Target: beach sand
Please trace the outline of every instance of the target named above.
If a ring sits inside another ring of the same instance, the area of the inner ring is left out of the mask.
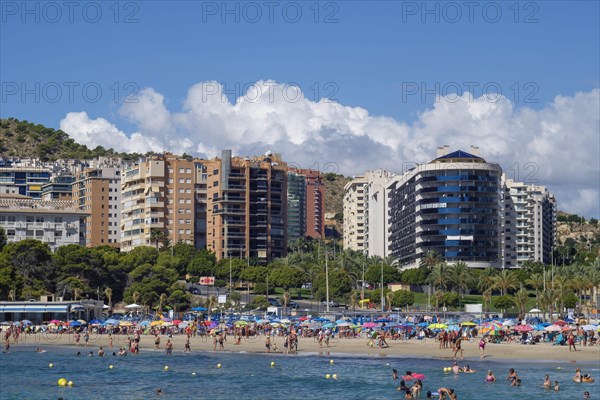
[[[428,358],[452,360],[453,353],[452,349],[438,349],[439,345],[436,341],[429,339],[423,342],[415,340],[405,341],[388,340],[389,348],[370,347],[366,338],[341,339],[331,339],[329,347],[320,347],[314,338],[299,338],[298,354],[311,354],[334,355],[338,354],[380,357],[397,357]],[[510,360],[537,361],[585,362],[600,363],[600,346],[588,347],[578,346],[578,351],[570,352],[568,346],[553,346],[549,343],[526,345],[512,343],[492,344],[488,343],[485,350],[485,360]],[[97,351],[101,345],[108,354],[127,346],[126,335],[114,335],[112,350],[109,346],[108,334],[101,335],[91,334],[87,349],[82,343],[76,347],[73,335],[56,335],[36,334],[34,335],[22,335],[18,344],[12,346],[18,347],[24,345],[46,348],[50,346],[72,346],[82,352]],[[260,336],[242,340],[239,345],[234,345],[235,339],[229,335],[224,345],[226,352],[242,352],[265,353],[265,336]],[[209,337],[191,337],[191,352],[204,351],[213,351],[213,340]],[[465,360],[480,360],[477,338],[471,342],[463,342],[464,356]],[[140,352],[150,350],[155,351],[154,336],[142,335],[140,345]],[[177,335],[170,338],[174,352],[183,352],[186,339],[185,335]],[[277,344],[277,353],[283,353],[283,337],[274,337],[271,342]],[[168,337],[161,335],[160,350],[164,351]]]

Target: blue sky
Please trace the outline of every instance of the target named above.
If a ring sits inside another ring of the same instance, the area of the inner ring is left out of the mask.
[[[189,117],[184,124],[178,114],[190,109],[188,90],[201,82],[214,81],[224,84],[230,101],[243,94],[242,89],[257,81],[272,80],[281,84],[298,84],[311,102],[329,94],[343,106],[352,109],[346,119],[353,122],[353,113],[360,108],[381,119],[358,128],[351,141],[344,139],[344,131],[333,121],[307,140],[347,146],[346,152],[320,154],[321,159],[302,158],[302,162],[324,164],[331,158],[340,163],[340,172],[351,173],[379,167],[381,145],[398,156],[397,161],[423,161],[435,155],[435,147],[445,140],[458,143],[465,121],[447,120],[437,125],[451,125],[451,129],[418,131],[420,126],[434,127],[426,112],[442,113],[442,105],[436,106],[433,91],[448,97],[457,90],[461,94],[473,87],[475,99],[500,90],[511,105],[506,121],[522,126],[530,110],[537,113],[539,127],[549,126],[544,116],[555,114],[557,95],[576,101],[577,92],[587,93],[595,101],[600,83],[600,3],[593,1],[477,2],[471,11],[464,2],[349,1],[263,2],[142,1],[78,2],[71,15],[63,2],[37,2],[1,1],[0,48],[1,116],[30,120],[56,128],[70,126],[72,135],[87,144],[109,144],[100,139],[98,124],[130,137],[135,133],[156,146],[171,147],[170,142],[190,138],[193,153],[239,143],[238,151],[261,151],[267,146],[278,146],[292,153],[282,138],[299,145],[289,133],[301,129],[287,124],[288,118],[281,118],[286,134],[273,141],[266,137],[210,143],[209,138],[193,131],[216,126]],[[597,167],[593,167],[584,177],[562,176],[550,165],[540,165],[542,182],[568,191],[591,190],[582,212],[600,214],[591,196],[598,192]],[[496,153],[497,143],[483,137],[482,149],[508,166],[549,157],[551,153],[522,153],[517,157],[508,150]],[[568,118],[557,123],[566,131],[584,129],[581,140],[592,137],[592,157],[599,158],[593,135],[599,118],[592,110],[584,127],[569,125]],[[408,129],[402,145],[379,131],[386,117],[392,118],[396,137]],[[363,164],[354,165],[353,145],[362,150],[371,146],[375,155]],[[541,131],[524,146],[549,147],[547,134]],[[415,134],[429,138],[413,153],[398,150],[402,146],[414,146]],[[71,113],[86,113],[80,124],[61,122]],[[131,91],[143,104],[136,108],[122,103]],[[498,134],[506,147],[519,138]],[[152,126],[169,126],[159,134],[152,131]],[[485,137],[493,136],[494,127],[488,125]],[[283,116],[290,108],[270,110]],[[83,123],[95,134],[85,137]],[[73,86],[73,99],[69,98],[68,84]],[[268,5],[275,3],[271,20]],[[234,11],[222,16],[223,7]],[[164,114],[166,119],[149,123]],[[22,92],[27,87],[36,94]],[[226,117],[218,126],[229,123]]]

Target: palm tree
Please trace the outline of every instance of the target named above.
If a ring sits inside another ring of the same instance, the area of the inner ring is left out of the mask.
[[[584,275],[575,275],[571,280],[571,287],[576,291],[578,299],[578,304],[579,314],[582,310],[582,297],[585,291],[591,286],[589,282]]]
[[[394,294],[390,289],[385,295],[386,300],[388,307],[388,311],[391,311],[392,302],[393,296],[394,298]]]
[[[150,232],[150,240],[155,243],[156,249],[160,248],[159,247],[159,242],[165,239],[166,237],[165,232],[161,230],[156,228],[152,228]]]
[[[435,265],[431,271],[428,277],[428,282],[436,288],[438,288],[444,291],[448,288],[448,284],[450,283],[451,279],[450,270],[448,266],[444,261]]]
[[[213,296],[208,297],[206,301],[206,306],[208,314],[208,318],[210,321],[211,317],[212,309],[214,308],[217,303],[218,305],[218,300],[216,296],[215,295],[211,295]]]
[[[163,306],[166,304],[168,298],[166,294],[167,293],[162,293],[159,297],[158,313],[162,315]]]
[[[509,270],[503,269],[494,279],[495,287],[501,291],[501,295],[503,295],[510,289],[516,289],[518,284],[518,280],[514,272]]]
[[[554,279],[553,288],[556,292],[560,306],[559,310],[559,314],[562,314],[564,307],[564,300],[565,296],[569,293],[571,281],[567,277],[563,275],[559,275]]]
[[[554,311],[554,306],[556,299],[556,294],[553,288],[548,288],[542,292],[539,298],[539,303],[540,307],[545,314],[549,312],[550,320],[553,321],[554,315],[553,317]]]
[[[428,251],[428,252],[424,254],[424,255],[419,262],[419,266],[427,268],[429,270],[433,268],[435,266],[444,261],[443,257],[437,252],[435,251]]]
[[[104,291],[104,293],[108,301],[108,305],[111,309],[112,307],[112,297],[113,293],[112,288],[108,287],[106,287]]]
[[[528,291],[522,288],[520,290],[516,292],[514,296],[515,298],[515,303],[519,310],[519,318],[523,318],[525,314],[526,302],[527,304],[528,296]]]
[[[356,311],[355,308],[357,301],[357,293],[354,291],[350,293],[349,300],[351,306],[354,313]]]
[[[287,316],[287,305],[289,302],[291,297],[289,292],[287,289],[283,294],[282,298],[284,305],[284,312]]]
[[[480,272],[478,278],[477,285],[477,289],[483,294],[484,292],[489,291],[490,296],[493,289],[495,285],[495,281],[494,280],[497,273],[496,269],[489,267]]]
[[[465,262],[459,261],[454,264],[450,269],[451,280],[453,284],[458,290],[463,299],[465,290],[469,288],[473,280],[473,274]]]
[[[540,293],[544,286],[544,279],[543,275],[538,273],[534,273],[529,276],[530,277],[526,279],[525,283],[532,288],[535,292],[537,297]]]
[[[489,306],[491,302],[492,293],[492,289],[490,288],[487,289],[482,292],[483,302],[485,304],[483,304],[485,312],[489,312]]]

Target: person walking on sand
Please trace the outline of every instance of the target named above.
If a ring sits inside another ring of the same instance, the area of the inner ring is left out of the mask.
[[[568,336],[568,341],[570,353],[572,351],[577,351],[576,347],[575,346],[575,337],[572,331],[571,331]]]
[[[160,338],[158,334],[155,334],[155,341],[154,339],[155,348],[157,351],[160,347]]]
[[[265,342],[266,352],[269,353],[270,353],[271,346],[270,339],[270,335],[267,335],[266,338]]]
[[[460,352],[461,354],[461,360],[464,359],[463,350],[461,345],[462,339],[462,337],[458,336],[454,344],[454,354],[453,359],[456,360],[457,353]]]
[[[485,358],[485,352],[486,342],[485,337],[482,337],[479,342],[480,358],[483,359]]]
[[[170,340],[171,339],[168,339],[165,348],[167,356],[172,354],[173,345]]]

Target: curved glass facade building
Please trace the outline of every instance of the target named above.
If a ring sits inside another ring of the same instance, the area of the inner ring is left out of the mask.
[[[416,266],[423,255],[430,251],[436,251],[448,262],[464,261],[472,267],[496,267],[499,261],[500,227],[500,196],[502,171],[499,165],[487,162],[479,156],[459,150],[441,155],[429,163],[417,166],[407,173],[390,181],[388,185],[388,214],[389,254],[398,260],[401,266]]]

